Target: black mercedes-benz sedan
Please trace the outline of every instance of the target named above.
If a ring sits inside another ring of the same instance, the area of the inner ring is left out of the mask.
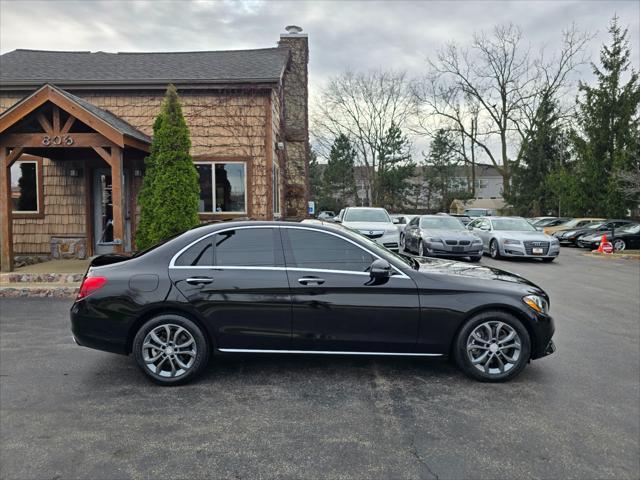
[[[519,374],[529,361],[552,353],[556,349],[551,339],[554,332],[547,293],[522,277],[501,270],[457,261],[407,257],[393,253],[361,235],[339,225],[278,222],[232,222],[199,227],[131,257],[110,255],[95,258],[88,270],[71,311],[72,334],[79,345],[121,354],[132,354],[144,373],[161,385],[177,385],[191,380],[203,370],[213,354],[256,353],[394,355],[429,357],[452,357],[463,372],[481,381],[507,381]]]

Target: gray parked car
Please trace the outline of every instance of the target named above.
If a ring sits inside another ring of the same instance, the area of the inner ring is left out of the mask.
[[[405,250],[416,253],[421,256],[452,257],[468,257],[473,261],[479,261],[482,256],[482,243],[479,237],[466,230],[462,222],[455,217],[435,215],[424,215],[412,219],[405,229],[404,235]]]
[[[471,231],[479,236],[482,240],[484,251],[490,254],[492,258],[510,257],[531,258],[540,258],[546,262],[551,262],[559,255],[560,247],[558,239],[540,232],[526,220],[520,217],[482,217],[472,221],[467,227]]]

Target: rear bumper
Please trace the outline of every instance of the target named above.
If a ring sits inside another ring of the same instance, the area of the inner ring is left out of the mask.
[[[113,353],[122,354],[128,354],[126,346],[126,333],[118,335],[121,325],[115,324],[96,312],[91,310],[91,308],[85,300],[74,302],[70,312],[71,330],[75,343],[81,346]]]

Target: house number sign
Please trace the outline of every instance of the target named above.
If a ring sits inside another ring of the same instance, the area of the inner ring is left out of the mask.
[[[69,135],[66,134],[53,136],[46,135],[43,137],[42,144],[46,146],[70,146],[74,144],[74,139]]]

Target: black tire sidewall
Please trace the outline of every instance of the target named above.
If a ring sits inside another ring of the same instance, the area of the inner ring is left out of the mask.
[[[210,347],[200,327],[193,321],[183,316],[176,314],[164,314],[155,317],[145,322],[136,334],[132,347],[133,354],[137,364],[146,375],[156,383],[167,386],[176,385],[180,385],[188,382],[199,375],[208,363]],[[162,377],[152,372],[146,367],[142,354],[142,344],[147,334],[155,328],[164,324],[173,324],[178,325],[188,330],[195,340],[197,351],[196,358],[193,366],[189,372],[177,378],[172,378]]]
[[[486,382],[503,382],[511,380],[519,374],[525,367],[530,359],[531,349],[531,342],[529,334],[527,330],[519,319],[510,313],[498,310],[479,313],[468,320],[463,326],[454,340],[453,354],[455,361],[458,366],[466,375],[478,380]],[[485,374],[473,366],[467,355],[466,348],[467,338],[478,325],[490,320],[499,320],[509,325],[515,329],[520,337],[522,346],[521,355],[517,365],[504,374],[492,375]]]

